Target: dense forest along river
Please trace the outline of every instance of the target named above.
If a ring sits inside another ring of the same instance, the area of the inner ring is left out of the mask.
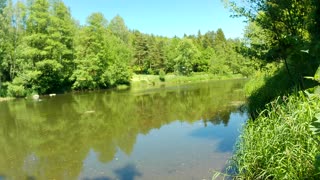
[[[247,118],[247,114],[239,110],[239,105],[245,98],[242,90],[245,80],[226,80],[191,84],[157,89],[141,90],[113,90],[94,92],[59,95],[55,97],[42,97],[40,101],[20,99],[6,102],[0,102],[0,180],[15,179],[50,179],[67,180],[77,179],[110,180],[117,179],[121,180],[192,179],[211,179],[212,170],[223,170],[228,159],[232,154],[233,147],[242,125]]]

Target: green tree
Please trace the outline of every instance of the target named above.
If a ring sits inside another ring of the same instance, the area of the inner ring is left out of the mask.
[[[74,81],[73,86],[74,89],[94,89],[98,88],[106,83],[101,81],[102,75],[107,67],[108,56],[107,53],[108,45],[106,40],[107,30],[107,21],[104,17],[102,13],[94,13],[88,17],[87,22],[88,25],[82,28],[79,33],[77,41],[77,51],[76,55],[77,57],[75,61],[76,65],[76,69],[71,77],[71,80]]]
[[[102,83],[103,81],[105,87],[113,86],[121,84],[126,84],[126,85],[130,84],[130,80],[132,75],[132,73],[129,67],[133,57],[132,49],[124,42],[120,38],[115,36],[109,33],[107,41],[109,49],[108,50],[108,66],[105,72],[103,73],[102,78]]]
[[[139,31],[135,31],[137,32],[134,32],[135,38],[133,43],[134,51],[134,71],[138,73],[146,73],[149,66],[148,62],[149,52],[149,47],[148,43],[147,38],[143,33],[142,35]]]
[[[129,31],[125,24],[125,23],[122,17],[118,15],[111,20],[109,25],[108,26],[108,27],[112,33],[118,37],[126,43],[128,44],[129,40]]]
[[[129,64],[132,59],[132,53],[130,47],[119,37],[115,35],[107,28],[108,24],[107,21],[101,13],[95,13],[88,17],[87,24],[89,24],[80,30],[77,42],[77,50],[76,69],[70,79],[74,81],[73,86],[74,89],[92,89],[105,88],[117,85],[118,84],[129,84],[131,76],[131,73],[129,69]]]
[[[165,63],[165,72],[174,72],[175,70],[175,58],[178,57],[178,53],[179,53],[177,50],[178,45],[181,40],[181,39],[175,37],[171,39],[167,39],[164,45]]]
[[[219,28],[216,33],[214,37],[213,46],[213,47],[217,49],[222,48],[224,48],[226,44],[226,40],[227,41],[224,34],[223,30],[220,28]]]
[[[214,46],[214,41],[216,33],[213,31],[208,31],[208,32],[204,34],[202,41],[202,47],[205,48],[211,47],[212,49]]]
[[[76,26],[71,14],[70,10],[66,6],[61,0],[55,0],[52,5],[51,14],[52,14],[51,19],[51,23],[49,27],[48,26],[48,31],[50,36],[50,40],[47,47],[51,51],[52,55],[52,59],[56,60],[63,66],[62,70],[63,82],[62,86],[69,86],[69,77],[71,76],[74,69],[74,52],[75,54],[74,42],[76,30]]]
[[[200,53],[196,47],[190,39],[184,39],[178,44],[177,51],[179,53],[178,57],[175,58],[175,71],[180,74],[185,75],[190,75],[193,69],[193,63],[199,58],[200,54]]]
[[[26,34],[23,38],[22,43],[19,47],[22,51],[19,66],[20,70],[11,88],[14,89],[14,86],[23,86],[31,91],[34,91],[38,93],[45,93],[53,91],[55,86],[60,84],[61,78],[61,71],[62,65],[54,60],[52,56],[52,53],[49,42],[51,41],[49,33],[49,28],[51,20],[51,16],[49,12],[50,3],[46,0],[36,0],[30,1],[30,5],[28,8],[28,17],[26,23]]]

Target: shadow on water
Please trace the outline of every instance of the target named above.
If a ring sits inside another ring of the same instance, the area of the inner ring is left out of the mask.
[[[136,167],[133,164],[129,164],[124,167],[119,169],[118,169],[114,171],[117,176],[120,180],[134,180],[136,176],[137,177],[141,177],[142,175],[142,173],[138,171]]]
[[[137,176],[138,177],[141,177],[142,175],[141,171],[140,173],[139,171],[134,164],[128,164],[123,167],[115,170],[113,171],[116,175],[116,178],[114,179],[121,180],[135,180]],[[84,178],[84,180],[112,180],[115,178],[105,177],[98,177],[94,178]]]

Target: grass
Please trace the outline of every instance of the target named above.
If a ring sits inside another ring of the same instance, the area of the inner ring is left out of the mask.
[[[317,163],[316,158],[320,153],[319,136],[313,134],[309,127],[316,114],[320,112],[320,96],[306,96],[302,91],[289,96],[280,97],[268,104],[265,110],[261,112],[257,119],[253,120],[249,120],[245,126],[237,144],[235,153],[230,161],[230,168],[236,171],[234,179],[320,179],[320,174],[315,165]]]
[[[4,101],[8,101],[13,99],[15,98],[7,97],[0,97],[0,102]]]
[[[243,76],[238,74],[234,75],[216,75],[205,73],[194,73],[190,76],[181,76],[172,74],[168,74],[164,76],[164,80],[160,80],[160,79],[159,75],[134,75],[132,78],[131,82],[131,86],[134,88],[157,87],[168,85],[184,84],[188,83],[204,81],[215,80],[232,79],[243,78]]]
[[[265,105],[275,99],[279,96],[282,96],[286,94],[292,93],[296,91],[296,89],[300,89],[304,90],[315,86],[316,84],[315,82],[307,79],[303,79],[304,76],[292,67],[290,70],[291,74],[290,76],[285,66],[282,62],[275,62],[270,64],[269,64],[261,70],[256,72],[250,80],[245,86],[245,91],[248,98],[247,100],[248,104],[249,112],[252,118],[255,118],[259,113],[261,111],[265,109]],[[315,72],[309,72],[309,70],[305,73],[313,74]],[[309,69],[306,66],[305,69]]]

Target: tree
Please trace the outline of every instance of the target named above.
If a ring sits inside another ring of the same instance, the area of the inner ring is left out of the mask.
[[[208,32],[204,34],[203,38],[202,43],[203,48],[209,48],[209,47],[213,48],[214,46],[214,41],[216,34],[214,31],[208,31]]]
[[[52,5],[46,0],[30,0],[28,8],[28,15],[26,19],[26,31],[18,47],[14,46],[15,52],[20,52],[19,57],[17,79],[9,86],[11,90],[16,89],[15,86],[19,87],[23,86],[27,90],[42,94],[60,91],[63,87],[71,74],[72,69],[73,51],[73,42],[74,24],[69,11],[62,1],[58,0],[52,1]],[[21,23],[13,27],[18,31],[20,27],[25,27]],[[12,90],[11,94],[15,94]]]
[[[108,50],[108,66],[105,72],[103,73],[102,78],[102,82],[105,82],[104,86],[107,87],[123,84],[129,85],[132,74],[132,73],[129,67],[132,60],[132,49],[124,42],[120,38],[115,36],[109,33],[107,41],[109,49]]]
[[[223,30],[220,28],[219,28],[216,33],[214,37],[213,46],[216,51],[223,51],[224,47],[225,49],[226,44],[226,40]]]
[[[139,72],[137,73],[142,73],[142,72],[146,73],[148,68],[148,61],[149,51],[149,47],[146,36],[137,31],[133,34],[135,34],[135,38],[133,43],[134,51],[134,71]]]
[[[105,69],[107,68],[107,62],[108,58],[107,53],[108,45],[106,40],[107,30],[107,21],[104,17],[102,13],[92,13],[87,19],[87,23],[88,25],[82,28],[78,36],[77,49],[76,55],[77,57],[75,61],[76,65],[76,69],[71,77],[71,80],[74,81],[73,86],[74,89],[95,89],[101,86],[106,83],[100,81]]]
[[[164,45],[165,63],[165,72],[174,72],[175,70],[175,58],[178,57],[178,53],[179,53],[177,50],[178,44],[180,43],[181,39],[175,37],[171,39],[167,39],[165,45]]]
[[[180,74],[185,75],[190,75],[192,71],[194,60],[195,62],[198,57],[199,59],[199,52],[195,45],[193,44],[192,40],[188,39],[183,39],[179,44],[177,48],[177,50],[179,53],[178,57],[175,58],[175,71]]]
[[[48,49],[49,47],[52,54],[52,59],[56,60],[63,66],[62,70],[63,74],[63,85],[68,87],[69,81],[69,77],[71,76],[74,69],[74,55],[75,51],[74,42],[76,30],[76,26],[74,21],[71,16],[70,10],[66,6],[61,0],[55,0],[52,5],[51,14],[52,14],[51,19],[51,23],[48,29],[49,34],[51,39],[48,44]]]
[[[50,23],[51,17],[49,11],[49,2],[46,0],[35,0],[30,2],[30,6],[28,7],[29,13],[26,23],[26,35],[22,38],[22,43],[19,47],[22,52],[20,57],[19,68],[19,72],[17,75],[17,80],[13,81],[14,82],[10,88],[14,90],[14,86],[21,86],[21,84],[25,88],[38,93],[44,93],[52,91],[54,86],[60,84],[60,71],[63,65],[56,63],[54,59],[52,59],[52,52],[49,43],[51,41],[50,36],[48,31]]]
[[[120,84],[129,84],[131,76],[131,73],[129,69],[129,64],[132,59],[132,54],[131,50],[123,40],[109,31],[107,21],[101,13],[94,13],[88,17],[87,24],[89,24],[80,30],[77,42],[77,49],[76,69],[71,77],[73,84],[73,89],[94,89],[111,87]]]
[[[125,23],[122,17],[118,15],[111,20],[109,25],[108,28],[114,35],[118,37],[127,44],[128,44],[129,40],[129,31],[125,24]]]
[[[303,87],[303,77],[314,73],[319,62],[318,58],[312,58],[314,48],[310,48],[311,38],[313,33],[309,27],[313,26],[317,21],[315,17],[311,15],[317,11],[316,5],[313,0],[300,1],[292,0],[285,0],[281,1],[271,0],[253,0],[255,1],[247,0],[244,2],[250,5],[248,6],[231,2],[231,6],[237,16],[245,16],[249,21],[254,23],[261,28],[266,36],[265,40],[268,47],[265,54],[262,58],[268,61],[274,61],[279,60],[284,62],[288,77],[289,77],[293,84],[298,83]],[[304,49],[310,49],[312,53],[307,54],[300,51]]]

